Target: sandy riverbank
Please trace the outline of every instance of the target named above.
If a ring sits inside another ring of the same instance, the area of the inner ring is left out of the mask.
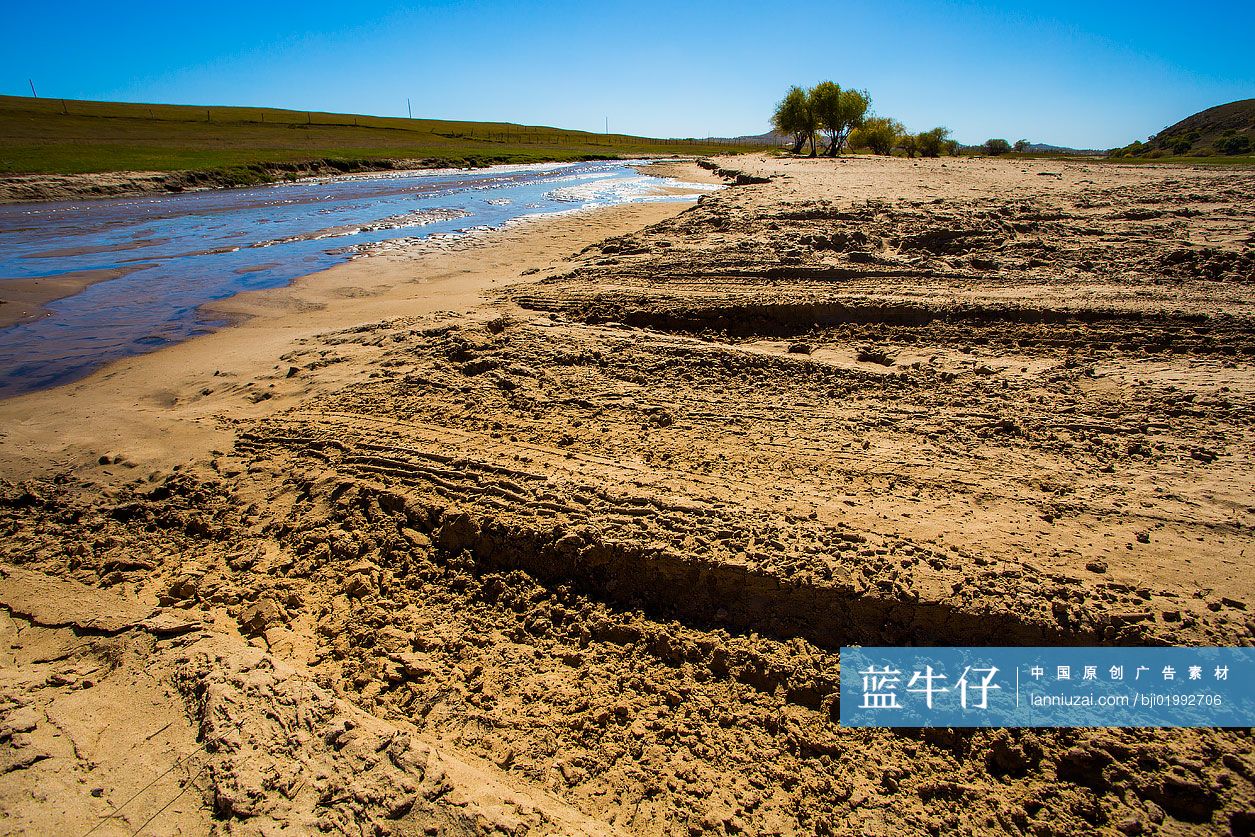
[[[47,311],[45,306],[50,302],[76,294],[93,284],[121,277],[133,272],[144,269],[145,265],[136,265],[126,268],[76,271],[55,276],[21,279],[0,279],[0,328],[32,320],[44,315]]]
[[[281,827],[452,833],[806,834],[823,833],[1243,833],[1255,817],[1249,730],[930,731],[916,734],[839,728],[834,711],[840,644],[1251,644],[1255,603],[1251,251],[1255,174],[1035,161],[788,160],[750,157],[718,161],[753,181],[684,205],[642,204],[546,219],[448,249],[392,252],[221,304],[239,325],[104,370],[67,387],[0,402],[0,460],[6,655],[0,679],[0,825],[9,830],[85,830],[105,816],[118,832]]]

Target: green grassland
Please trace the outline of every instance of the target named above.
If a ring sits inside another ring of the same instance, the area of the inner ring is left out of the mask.
[[[325,160],[342,161],[349,170],[388,160],[426,160],[452,165],[478,165],[679,153],[694,154],[726,153],[760,148],[685,140],[667,140],[512,124],[396,118],[259,108],[154,105],[0,96],[0,174],[33,173],[59,174],[122,171],[191,171],[241,169],[259,164]]]
[[[1069,162],[1140,165],[1146,164],[1201,165],[1216,166],[1247,167],[1255,166],[1255,155],[1166,155],[1159,157],[1120,157],[1058,152],[1009,152],[991,159],[1024,160],[1055,160]],[[987,157],[978,147],[963,150],[962,156]]]
[[[1160,157],[1141,157],[1127,156],[1102,158],[1103,162],[1114,164],[1145,165],[1160,164],[1223,166],[1245,168],[1255,167],[1255,155],[1167,155]]]

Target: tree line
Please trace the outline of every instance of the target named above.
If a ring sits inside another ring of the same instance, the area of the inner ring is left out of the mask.
[[[898,150],[910,158],[923,157],[957,156],[962,146],[951,137],[949,129],[940,126],[918,133],[908,132],[902,123],[889,117],[876,115],[871,109],[871,98],[866,90],[846,89],[831,81],[823,81],[808,89],[794,85],[776,106],[770,122],[776,132],[790,138],[792,154],[801,154],[809,145],[809,156],[836,156],[846,149],[866,150],[879,155],[891,155]],[[986,153],[995,156],[1012,151],[1012,145],[1003,139],[989,139],[979,148]],[[1027,150],[1029,143],[1021,139],[1013,147],[1018,153]],[[821,153],[820,142],[826,144]]]

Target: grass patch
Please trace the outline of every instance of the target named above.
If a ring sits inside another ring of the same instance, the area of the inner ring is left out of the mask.
[[[542,126],[379,117],[276,109],[132,104],[0,96],[0,173],[36,173],[59,174],[123,171],[164,171],[233,170],[256,164],[330,160],[357,161],[364,165],[389,160],[443,160],[454,166],[592,159],[670,153],[706,154],[761,150],[761,146],[717,144],[685,139],[658,139],[617,134],[604,135]]]
[[[1255,167],[1255,155],[1210,155],[1206,156],[1174,155],[1172,156],[1154,157],[1142,156],[1136,157],[1130,156],[1103,158],[1102,162],[1114,164],[1147,165],[1164,163],[1178,165],[1202,165],[1240,167]]]

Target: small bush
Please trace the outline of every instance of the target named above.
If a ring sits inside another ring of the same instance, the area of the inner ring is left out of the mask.
[[[1216,143],[1216,149],[1218,153],[1225,155],[1238,155],[1250,153],[1252,149],[1251,139],[1247,136],[1231,136],[1223,138]]]
[[[870,117],[865,120],[863,124],[851,133],[848,141],[851,147],[858,149],[865,148],[879,155],[890,155],[905,130],[900,122],[886,117]]]
[[[943,127],[937,127],[921,133],[917,137],[918,150],[921,156],[935,158],[940,156],[943,151],[948,138],[949,130]]]
[[[992,138],[985,141],[983,145],[983,149],[985,153],[991,156],[998,156],[1010,152],[1012,148],[1011,144],[1007,140],[999,138]]]

